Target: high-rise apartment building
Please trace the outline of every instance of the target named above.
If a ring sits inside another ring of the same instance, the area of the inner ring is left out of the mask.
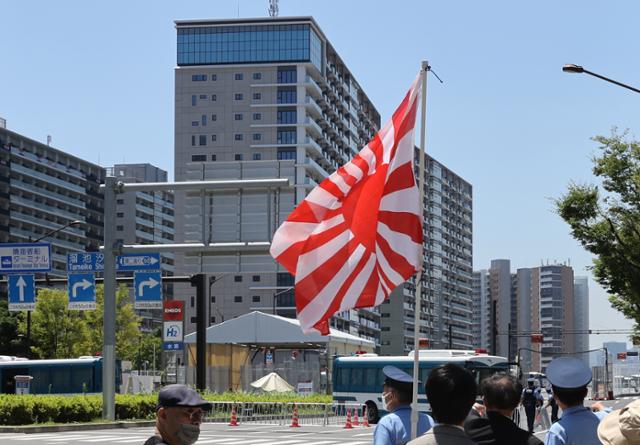
[[[172,191],[137,191],[120,194],[116,200],[116,237],[125,244],[168,244],[173,243],[175,234],[174,195]],[[167,172],[146,162],[141,164],[117,164],[109,169],[111,174],[124,183],[157,182],[167,182]],[[162,321],[162,315],[160,310],[141,310],[136,312],[142,317],[141,330],[150,331],[159,326]],[[160,269],[164,276],[174,275],[174,253],[162,253]],[[168,300],[173,298],[173,285],[163,283],[163,297]]]
[[[98,251],[103,239],[103,228],[104,198],[99,188],[105,177],[105,170],[101,167],[19,134],[0,126],[0,242],[27,242],[59,229],[75,221],[80,221],[41,240],[52,244],[52,275],[66,275],[66,255],[71,252]]]
[[[421,328],[420,337],[428,339],[431,348],[470,349],[473,344],[472,321],[473,308],[472,301],[472,186],[461,177],[430,156],[426,156],[424,227],[425,259],[423,280]],[[413,279],[396,289],[385,303],[380,306],[381,320],[381,353],[388,355],[403,355],[414,348],[415,316],[415,280]]]
[[[577,332],[575,335],[575,345],[576,351],[587,351],[590,349],[589,344],[589,298],[588,277],[584,276],[576,276],[574,279],[574,314],[575,328]],[[588,367],[589,365],[589,354],[586,353],[579,356]]]
[[[313,18],[309,17],[177,21],[177,66],[175,73],[175,181],[230,179],[288,178],[292,187],[276,190],[249,190],[207,193],[205,197],[176,195],[176,242],[236,242],[267,241],[297,203],[301,202],[310,190],[347,161],[375,134],[380,124],[379,114]],[[176,274],[203,272],[215,275],[208,316],[211,324],[257,309],[294,317],[292,277],[276,264],[265,250],[231,249],[216,255],[176,255]],[[338,329],[378,342],[380,337],[378,309],[365,309],[337,314],[330,323]],[[186,287],[179,293],[187,302],[187,333],[194,329],[193,289]]]
[[[473,272],[473,298],[472,305],[473,309],[472,320],[473,347],[484,349],[488,351],[492,349],[492,311],[493,306],[491,298],[491,293],[489,275],[489,271],[485,269]]]

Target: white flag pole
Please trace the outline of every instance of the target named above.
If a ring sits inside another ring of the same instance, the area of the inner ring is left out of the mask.
[[[413,391],[411,421],[411,439],[417,438],[418,410],[418,395],[419,359],[420,355],[419,350],[419,344],[421,320],[421,302],[423,267],[421,267],[417,274],[416,281],[415,300],[414,333],[414,352],[413,375]],[[426,60],[421,63],[421,80],[422,84],[421,99],[421,127],[419,153],[419,178],[418,182],[420,202],[421,216],[424,225],[424,197],[425,175],[425,163],[426,105],[427,79],[427,75],[430,68]],[[424,242],[420,260],[422,264],[424,260]]]

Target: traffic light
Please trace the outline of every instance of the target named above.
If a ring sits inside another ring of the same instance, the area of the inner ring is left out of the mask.
[[[419,338],[418,343],[418,349],[428,349],[429,347],[429,339],[427,338]]]
[[[542,343],[544,338],[543,335],[544,334],[532,334],[531,337],[531,343]]]

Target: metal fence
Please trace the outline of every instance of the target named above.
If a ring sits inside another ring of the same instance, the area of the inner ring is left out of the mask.
[[[310,425],[323,426],[333,425],[338,426],[346,426],[348,417],[352,426],[362,426],[365,422],[364,416],[366,415],[364,406],[359,404],[337,403],[328,404],[316,403],[292,403],[270,402],[212,402],[212,409],[205,418],[204,422],[219,423],[232,423],[233,417],[238,424],[250,423],[255,424],[266,424],[283,426],[292,425],[295,416],[300,426]]]

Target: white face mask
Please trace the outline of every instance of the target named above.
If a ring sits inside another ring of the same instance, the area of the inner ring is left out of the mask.
[[[386,400],[386,396],[390,393],[383,392],[381,396],[382,405],[382,409],[385,411],[388,411],[387,401]]]
[[[199,437],[200,429],[199,425],[185,424],[181,424],[180,429],[177,434],[177,437],[181,445],[193,445],[197,441]]]

